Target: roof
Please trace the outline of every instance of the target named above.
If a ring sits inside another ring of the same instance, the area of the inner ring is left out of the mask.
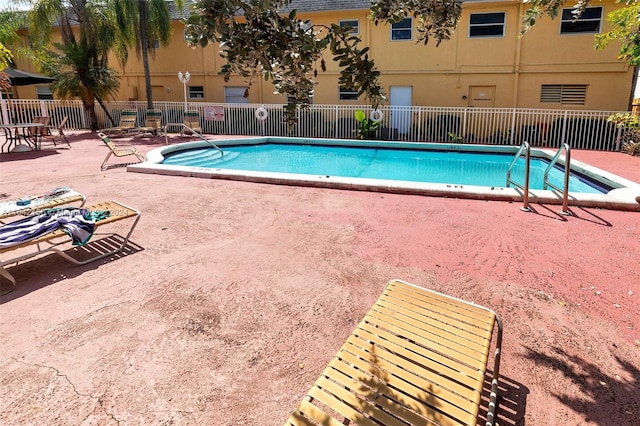
[[[371,0],[352,0],[348,1],[340,0],[291,0],[289,5],[281,10],[288,11],[296,9],[300,12],[313,12],[339,10],[368,10],[371,6]],[[182,10],[178,10],[173,1],[168,1],[170,15],[172,19],[182,19],[186,18],[192,14],[190,7],[193,1],[187,0]]]

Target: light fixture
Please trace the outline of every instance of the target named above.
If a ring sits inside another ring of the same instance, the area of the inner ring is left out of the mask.
[[[190,74],[188,70],[184,75],[180,70],[178,73],[178,77],[181,83],[182,82],[183,83],[184,91],[184,109],[186,113],[188,107],[187,104],[187,90],[186,86],[190,78]]]

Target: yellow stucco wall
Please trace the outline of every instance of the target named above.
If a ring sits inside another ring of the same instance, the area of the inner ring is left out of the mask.
[[[516,0],[490,2],[464,2],[460,24],[451,39],[436,46],[434,39],[426,46],[416,43],[415,26],[413,40],[392,41],[390,25],[374,25],[368,18],[368,10],[360,10],[299,14],[300,18],[310,18],[315,24],[326,25],[343,20],[358,19],[359,35],[382,73],[381,81],[388,95],[392,86],[411,86],[413,105],[436,106],[471,106],[476,93],[491,93],[493,107],[548,108],[599,110],[626,110],[632,86],[633,68],[617,59],[619,45],[615,44],[602,51],[593,50],[594,34],[560,35],[560,19],[542,18],[525,37],[520,37],[520,24],[524,5]],[[211,45],[205,48],[188,48],[184,41],[183,23],[174,21],[171,46],[159,48],[151,61],[152,84],[155,101],[184,101],[183,88],[177,77],[178,70],[192,73],[188,86],[204,86],[204,102],[224,102],[224,86],[241,87],[247,85],[239,76],[226,82],[217,74],[222,63],[217,46]],[[121,73],[121,88],[117,100],[145,100],[144,78],[141,61],[133,54],[123,70],[112,57],[110,64]],[[569,107],[558,104],[540,102],[541,84],[587,84],[586,105]],[[314,100],[318,104],[365,104],[365,100],[339,101],[337,64],[326,54],[327,72],[319,74]],[[469,38],[469,13],[506,12],[505,35],[501,37]],[[257,78],[249,92],[248,101],[252,103],[284,103],[283,97],[274,93],[273,85]],[[604,15],[622,6],[610,0],[591,5],[604,7]],[[611,28],[604,18],[602,32]]]

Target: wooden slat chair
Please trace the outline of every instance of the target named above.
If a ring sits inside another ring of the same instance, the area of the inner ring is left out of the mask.
[[[105,145],[109,148],[109,152],[106,157],[101,166],[101,170],[106,170],[109,158],[113,155],[117,157],[135,156],[139,161],[137,162],[143,162],[145,159],[144,155],[138,151],[136,147],[129,145],[115,144],[111,141],[109,137],[99,131],[98,135],[102,140]]]
[[[120,116],[119,125],[116,127],[101,129],[100,132],[106,134],[110,136],[122,136],[136,131],[137,111],[135,110],[123,110]]]
[[[494,357],[493,374],[486,425],[495,424],[502,331],[502,323],[497,314],[486,308],[405,282],[395,280],[388,283],[379,299],[356,328],[287,421],[286,425],[341,425],[353,423],[359,425],[442,425],[446,426],[477,425],[478,416],[494,329],[497,325],[496,349]]]
[[[194,132],[201,134],[202,130],[200,123],[200,116],[199,112],[195,111],[186,111],[184,114],[184,118],[183,122],[185,127],[183,127],[181,132],[181,136],[190,135]]]
[[[68,246],[71,241],[71,237],[61,229],[56,230],[40,237],[0,249],[0,257],[11,251],[26,248],[28,252],[9,259],[0,261],[0,275],[10,281],[12,285],[8,291],[3,291],[2,295],[10,292],[15,286],[17,280],[5,269],[5,265],[15,263],[53,251],[76,265],[83,265],[121,252],[127,245],[141,215],[139,211],[116,201],[105,201],[83,208],[93,211],[109,211],[109,216],[95,222],[96,229],[105,225],[125,219],[133,220],[128,232],[120,244],[115,246],[101,247],[98,253],[88,258],[78,260],[59,248],[64,245]]]
[[[49,126],[45,127],[43,131],[42,140],[50,140],[54,146],[57,146],[57,142],[56,138],[61,138],[67,145],[70,150],[71,146],[64,132],[64,128],[68,120],[68,116],[65,116],[58,126]]]
[[[164,128],[161,123],[162,111],[156,109],[152,109],[147,111],[145,122],[145,126],[137,128],[136,131],[142,134],[150,134],[154,136],[158,136],[164,132]]]

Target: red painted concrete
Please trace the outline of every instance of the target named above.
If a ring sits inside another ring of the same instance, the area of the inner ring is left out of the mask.
[[[281,424],[391,278],[399,278],[493,308],[502,316],[505,325],[499,417],[501,425],[581,424],[590,425],[634,425],[640,413],[640,228],[639,213],[574,208],[575,217],[557,215],[557,206],[534,205],[534,213],[522,213],[517,204],[270,185],[129,173],[123,168],[99,171],[106,149],[95,135],[84,133],[73,136],[73,148],[0,156],[0,197],[13,198],[67,185],[86,194],[89,200],[116,199],[140,209],[144,213],[127,255],[77,268],[52,254],[7,268],[18,278],[18,288],[0,300],[0,424],[93,424],[271,425]],[[574,158],[640,182],[640,159],[617,153],[573,152]],[[163,143],[163,138],[131,140],[143,153]]]

